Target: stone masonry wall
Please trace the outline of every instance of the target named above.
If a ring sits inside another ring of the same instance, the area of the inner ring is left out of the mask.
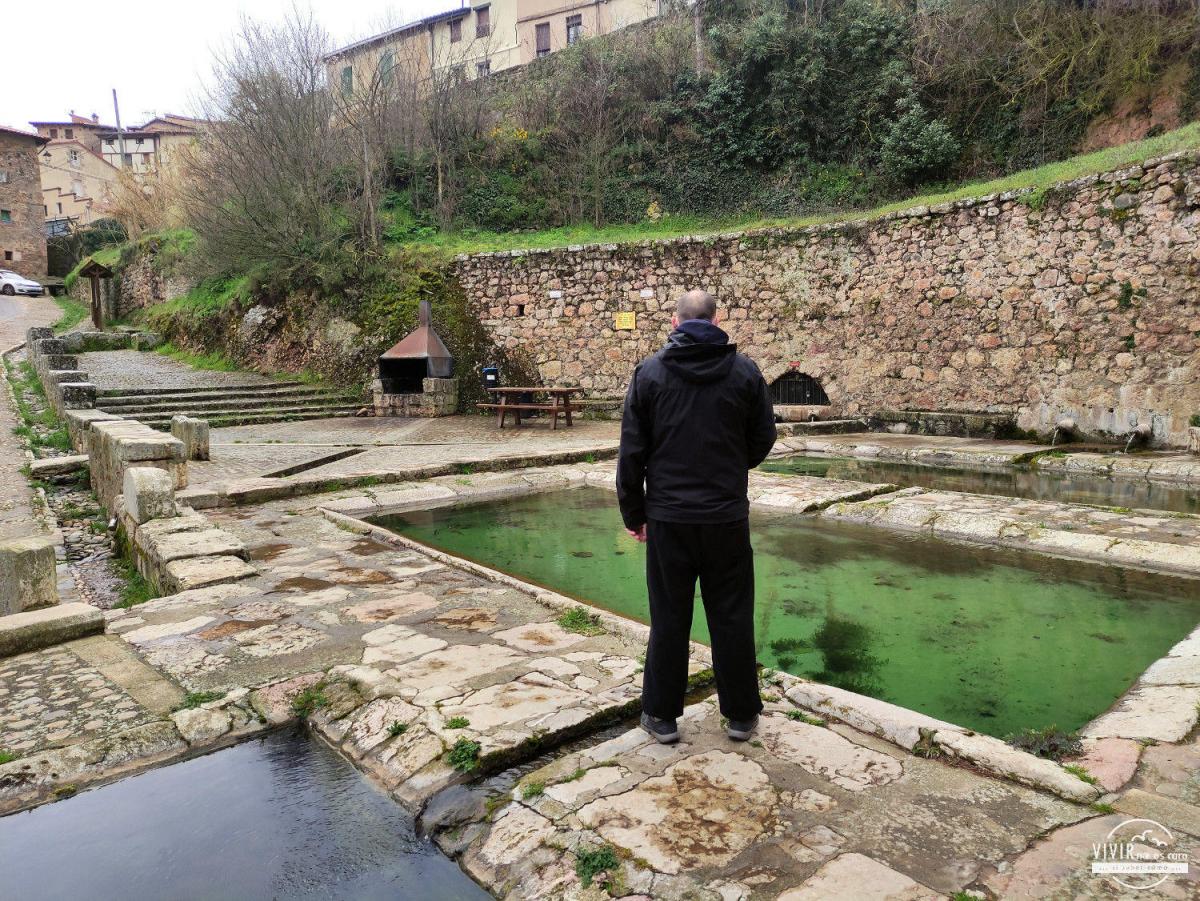
[[[157,252],[151,248],[133,254],[128,262],[120,268],[119,278],[100,280],[100,287],[106,321],[124,318],[134,311],[171,300],[183,295],[194,286],[194,281],[186,276],[165,274],[156,268]],[[85,304],[91,304],[91,288],[89,279],[79,278],[73,283],[70,293],[73,298]]]
[[[0,128],[0,210],[5,211],[0,216],[0,268],[10,269],[28,278],[43,280],[47,271],[47,248],[37,138]]]
[[[906,211],[869,221],[637,243],[463,256],[456,261],[457,276],[497,345],[522,349],[534,357],[545,383],[581,384],[592,396],[623,393],[634,364],[663,345],[676,295],[690,287],[706,287],[720,298],[732,337],[760,365],[769,382],[793,368],[819,378],[838,414],[867,414],[886,409],[1012,412],[1022,428],[1048,432],[1060,417],[1071,416],[1087,434],[1120,436],[1139,424],[1151,424],[1156,444],[1185,445],[1189,417],[1200,412],[1200,153],[1187,152],[1036,193],[1018,192]],[[636,328],[616,330],[616,312],[636,313]]]

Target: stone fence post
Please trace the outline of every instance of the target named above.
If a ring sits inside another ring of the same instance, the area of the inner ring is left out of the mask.
[[[92,485],[100,502],[111,512],[116,512],[116,499],[123,491],[126,471],[133,466],[161,469],[170,475],[175,490],[187,486],[187,465],[183,443],[176,438],[156,431],[141,423],[131,420],[93,421],[87,431]]]
[[[50,538],[38,536],[7,541],[0,544],[0,617],[52,606],[58,604],[55,546]]]

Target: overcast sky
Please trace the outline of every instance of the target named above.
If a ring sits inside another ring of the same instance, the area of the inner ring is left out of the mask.
[[[197,2],[148,3],[143,0],[37,0],[23,3],[3,0],[3,57],[0,66],[0,125],[30,130],[29,120],[64,120],[71,109],[84,116],[96,111],[107,124],[113,122],[112,89],[117,88],[123,125],[138,124],[157,112],[192,113],[200,80],[208,78],[212,53],[236,30],[242,15],[267,22],[282,20],[293,7],[293,0],[204,0]],[[302,9],[310,9],[338,45],[375,33],[390,23],[397,24],[461,5],[459,0],[298,0]]]

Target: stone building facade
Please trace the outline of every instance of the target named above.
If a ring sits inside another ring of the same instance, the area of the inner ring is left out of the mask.
[[[36,135],[0,126],[0,268],[10,269],[28,278],[41,281],[47,274],[47,253],[40,171],[37,153],[44,140]]]
[[[818,379],[836,414],[862,415],[884,410],[925,410],[1011,413],[1022,428],[1046,433],[1068,415],[1089,435],[1119,436],[1149,424],[1156,444],[1185,445],[1190,417],[1200,413],[1200,153],[1187,152],[1037,192],[1012,193],[903,211],[873,220],[672,240],[461,256],[456,262],[457,275],[483,324],[498,345],[528,353],[546,383],[577,384],[596,397],[623,393],[635,363],[663,345],[676,295],[690,287],[706,287],[721,299],[733,339],[760,365],[769,382],[795,370]]]

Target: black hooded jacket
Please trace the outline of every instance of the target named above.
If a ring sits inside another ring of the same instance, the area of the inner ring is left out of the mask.
[[[649,519],[680,523],[727,523],[748,517],[747,472],[763,461],[777,438],[773,407],[765,381],[754,362],[738,353],[725,332],[705,320],[688,320],[671,333],[666,347],[637,366],[625,400],[617,475],[617,492],[625,527],[636,530]]]

